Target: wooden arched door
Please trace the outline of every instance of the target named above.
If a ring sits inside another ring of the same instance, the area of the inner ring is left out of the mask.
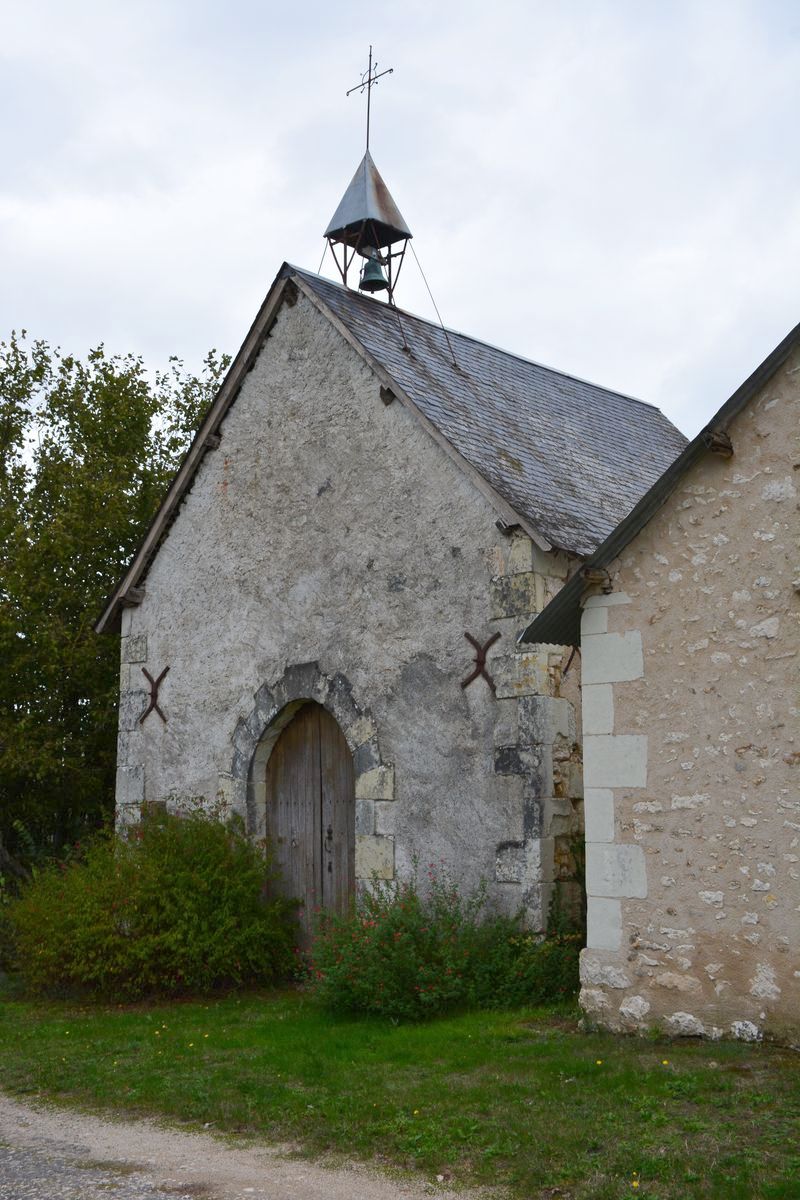
[[[285,895],[297,898],[303,905],[301,923],[306,939],[311,930],[313,910],[320,907],[345,915],[355,891],[355,811],[353,762],[347,743],[335,719],[321,706],[310,701],[297,713],[281,733],[268,760],[266,774],[266,827],[281,874],[281,890]]]

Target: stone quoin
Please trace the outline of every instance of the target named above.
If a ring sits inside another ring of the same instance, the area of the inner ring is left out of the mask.
[[[592,1020],[610,1029],[643,1031],[656,1023],[675,1035],[757,1039],[768,1034],[796,1040],[800,1024],[800,602],[800,326],[765,360],[524,633],[524,641],[569,643],[581,647],[588,935],[582,958],[582,1006]]]

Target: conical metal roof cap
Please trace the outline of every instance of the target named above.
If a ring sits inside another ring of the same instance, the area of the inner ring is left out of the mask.
[[[413,237],[393,199],[370,154],[367,150],[325,232],[325,237],[334,239],[355,248],[372,244],[376,249],[386,248],[396,242]]]

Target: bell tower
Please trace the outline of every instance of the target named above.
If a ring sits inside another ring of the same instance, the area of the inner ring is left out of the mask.
[[[361,83],[348,91],[348,95],[355,91],[367,91],[367,138],[366,151],[324,234],[345,287],[356,255],[360,256],[358,289],[370,293],[387,292],[387,301],[391,304],[408,242],[412,235],[372,158],[369,148],[371,91],[381,77],[392,72],[391,68],[378,74],[370,46],[368,71],[363,75]]]

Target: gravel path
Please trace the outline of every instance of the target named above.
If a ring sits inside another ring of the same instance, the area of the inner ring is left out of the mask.
[[[174,1130],[149,1120],[110,1120],[61,1108],[24,1104],[0,1095],[0,1200],[208,1200],[414,1200],[434,1192],[438,1200],[455,1200],[455,1193],[430,1184],[402,1183],[359,1167],[331,1168],[282,1156],[275,1149],[223,1142],[208,1134]]]

